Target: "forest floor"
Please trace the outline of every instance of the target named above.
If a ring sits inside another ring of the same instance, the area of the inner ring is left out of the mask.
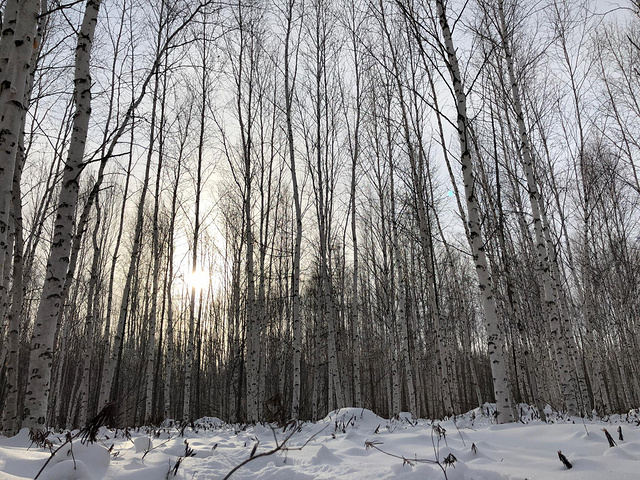
[[[640,412],[636,411],[602,420],[564,420],[550,414],[548,423],[532,418],[516,424],[495,425],[479,410],[445,421],[411,420],[409,415],[401,415],[399,419],[385,420],[367,410],[351,408],[333,412],[322,421],[304,424],[297,430],[272,429],[269,425],[243,428],[210,417],[199,420],[193,428],[147,428],[113,431],[102,428],[97,443],[83,445],[79,437],[66,444],[66,434],[50,435],[54,450],[62,445],[37,478],[45,480],[162,480],[223,479],[237,466],[251,457],[250,461],[234,472],[231,478],[270,480],[355,479],[541,480],[564,479],[597,480],[640,479]],[[33,479],[51,456],[50,451],[31,444],[27,430],[23,430],[13,438],[0,437],[0,480]],[[558,459],[559,449],[574,466],[570,470]],[[610,448],[603,427],[609,431],[617,445]],[[278,453],[266,454],[279,445],[283,448]],[[619,440],[619,426],[625,439]]]

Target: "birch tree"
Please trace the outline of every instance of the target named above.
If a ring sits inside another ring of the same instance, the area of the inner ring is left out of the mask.
[[[74,86],[74,96],[75,110],[73,126],[73,133],[66,163],[56,213],[55,232],[47,263],[47,272],[33,331],[29,364],[30,373],[26,396],[26,415],[24,426],[30,428],[43,428],[47,423],[46,414],[50,388],[52,350],[63,287],[67,272],[72,233],[75,222],[75,211],[78,199],[79,181],[78,177],[81,172],[91,112],[91,82],[90,65],[91,51],[101,0],[88,0],[79,33],[76,54]]]
[[[6,366],[6,394],[2,420],[3,432],[7,437],[16,433],[20,424],[18,400],[19,389],[18,380],[20,325],[25,289],[25,275],[24,254],[25,250],[22,205],[22,174],[26,157],[25,137],[26,111],[31,100],[38,60],[40,54],[46,19],[41,16],[38,20],[34,42],[38,45],[32,52],[24,103],[25,108],[22,113],[21,126],[16,154],[16,163],[13,175],[12,192],[13,252],[8,251],[7,260],[4,266],[6,272],[11,266],[11,291],[7,293],[7,303],[10,297],[10,308],[0,304],[0,322],[6,320],[7,335],[6,344],[1,345],[4,362]],[[18,8],[9,1],[5,8],[4,24],[9,26],[3,29],[3,35],[12,36],[13,32],[10,27],[15,20],[14,16]],[[46,0],[41,0],[40,9],[44,10],[46,6]],[[13,263],[8,257],[13,253]],[[0,289],[0,300],[3,293]],[[5,280],[4,285],[9,286]]]
[[[359,2],[353,1],[348,7],[348,25],[347,29],[353,57],[354,89],[354,115],[352,126],[347,113],[348,142],[351,160],[350,200],[351,232],[353,245],[352,274],[351,329],[351,337],[353,357],[351,366],[353,373],[353,390],[352,405],[357,407],[362,405],[360,335],[359,272],[357,205],[356,197],[357,191],[357,176],[361,153],[361,142],[363,99],[363,82],[364,54],[358,34],[366,26],[366,21],[358,11],[361,6]]]
[[[209,105],[208,91],[212,88],[209,71],[210,41],[204,30],[205,20],[203,24],[203,41],[200,51],[200,64],[196,66],[198,71],[199,107],[198,118],[199,122],[196,167],[193,232],[192,239],[191,264],[191,274],[195,277],[198,270],[200,252],[198,251],[201,232],[201,207],[202,191],[204,186],[203,177],[203,169],[207,112]],[[185,382],[183,412],[183,421],[189,421],[194,410],[191,404],[193,364],[196,352],[194,343],[195,327],[196,291],[199,287],[194,284],[190,291],[187,354],[185,369]],[[199,292],[199,307],[202,308],[202,286],[200,286]]]
[[[294,65],[292,73],[292,62],[290,50],[294,25],[295,0],[289,0],[286,6],[285,16],[284,65],[284,81],[285,109],[288,155],[292,184],[292,191],[295,213],[295,235],[293,255],[292,278],[292,293],[293,361],[292,418],[298,419],[300,411],[302,328],[300,313],[301,304],[300,297],[300,271],[302,232],[302,213],[293,130],[293,103],[295,92],[298,48],[294,46]]]
[[[166,275],[167,307],[166,348],[164,386],[163,390],[164,396],[164,419],[172,418],[172,406],[171,402],[172,394],[174,360],[175,356],[174,331],[174,324],[175,320],[172,289],[174,277],[175,233],[176,217],[178,202],[178,192],[180,184],[182,168],[190,124],[192,117],[191,112],[187,111],[184,115],[178,116],[179,142],[176,163],[174,169],[175,175],[172,193],[167,245],[167,271]],[[182,122],[187,122],[184,126]]]
[[[572,377],[572,369],[570,359],[566,349],[562,329],[570,331],[571,327],[566,321],[561,326],[560,309],[558,302],[557,293],[552,277],[551,257],[548,251],[546,225],[543,221],[542,207],[544,203],[543,195],[538,186],[538,182],[534,175],[533,149],[525,120],[520,81],[521,76],[516,76],[516,63],[513,52],[514,28],[510,26],[513,22],[506,19],[504,2],[500,1],[496,5],[480,4],[484,11],[485,21],[497,30],[498,38],[494,43],[500,46],[506,69],[506,73],[510,88],[510,96],[509,101],[515,114],[516,126],[518,132],[517,147],[514,151],[519,153],[526,180],[529,202],[532,214],[535,243],[534,248],[543,289],[544,303],[544,319],[549,325],[554,358],[556,365],[556,373],[560,380],[561,390],[567,411],[571,415],[576,415],[578,407]],[[503,255],[506,249],[503,230],[504,230],[502,201],[500,197],[499,177],[496,172],[496,184],[498,188],[497,207],[499,212],[501,248]],[[499,63],[496,67],[502,89],[508,90],[502,83],[503,69]],[[510,304],[513,308],[513,296],[509,278],[506,279]],[[516,4],[510,5],[511,17]],[[525,237],[529,238],[528,229],[524,227]],[[497,150],[496,152],[496,171],[498,167]],[[502,57],[497,62],[503,62]],[[500,125],[503,119],[498,119]],[[490,31],[487,36],[492,36]]]
[[[478,284],[482,301],[487,331],[487,339],[496,405],[497,419],[499,423],[511,422],[515,420],[511,399],[510,384],[507,374],[504,356],[504,342],[497,315],[492,280],[488,268],[479,214],[479,207],[475,190],[475,179],[468,134],[469,122],[466,105],[466,95],[447,14],[444,0],[436,0],[437,15],[444,43],[447,65],[454,93],[457,116],[457,133],[459,138],[468,218],[467,219],[473,257],[478,278]]]
[[[310,54],[313,65],[310,74],[310,82],[309,89],[312,96],[312,125],[313,130],[311,144],[307,138],[307,159],[314,189],[314,203],[318,227],[318,269],[320,285],[319,301],[321,314],[320,318],[327,322],[328,394],[329,409],[345,407],[345,399],[338,367],[338,351],[334,300],[332,292],[330,264],[331,226],[333,210],[333,197],[336,178],[336,152],[332,149],[335,138],[335,121],[330,80],[331,76],[329,60],[329,56],[333,53],[330,34],[331,30],[331,18],[329,6],[324,0],[319,0],[313,3],[309,33],[311,37]]]
[[[8,285],[4,285],[5,262],[10,262],[9,240],[10,218],[13,179],[16,166],[16,158],[23,117],[28,106],[25,102],[28,78],[32,57],[36,32],[37,17],[40,10],[40,0],[27,0],[20,2],[11,0],[7,3],[5,20],[8,26],[4,28],[0,42],[0,79],[2,83],[0,91],[0,236],[0,299],[5,298]]]

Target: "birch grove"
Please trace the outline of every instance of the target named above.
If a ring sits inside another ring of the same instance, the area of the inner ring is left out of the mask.
[[[638,173],[640,18],[632,4],[605,13],[597,3],[555,0],[532,6],[520,0],[454,2],[445,0],[253,1],[249,2],[92,0],[67,3],[5,0],[0,45],[0,401],[3,433],[84,426],[102,410],[116,427],[192,421],[206,415],[241,423],[317,420],[347,405],[371,409],[382,416],[447,417],[480,407],[498,423],[518,421],[523,404],[532,405],[542,419],[550,408],[567,416],[607,416],[640,406],[639,184]]]

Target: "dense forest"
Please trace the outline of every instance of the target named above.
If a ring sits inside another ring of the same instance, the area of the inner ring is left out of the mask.
[[[0,401],[2,433],[12,435],[20,428],[71,428],[83,425],[108,404],[115,426],[157,424],[167,418],[187,422],[208,414],[233,422],[316,420],[338,407],[366,407],[388,418],[406,410],[419,417],[442,418],[494,401],[496,422],[517,421],[521,403],[574,415],[606,415],[640,406],[640,3],[579,0],[120,0],[1,0],[0,79]]]

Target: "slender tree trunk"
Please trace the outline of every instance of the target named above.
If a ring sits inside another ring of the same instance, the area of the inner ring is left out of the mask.
[[[301,383],[301,366],[302,328],[300,316],[300,268],[302,233],[302,212],[297,175],[295,149],[293,131],[292,106],[295,87],[295,72],[291,74],[290,61],[290,38],[293,25],[293,13],[295,4],[295,0],[290,0],[288,6],[284,58],[285,106],[288,151],[292,183],[292,190],[295,213],[295,234],[292,271],[292,311],[293,339],[292,345],[293,353],[293,382],[291,415],[293,419],[298,419],[300,411]]]
[[[165,368],[164,391],[164,416],[166,420],[172,417],[171,400],[172,372],[174,360],[174,319],[172,293],[174,272],[174,238],[175,218],[177,210],[177,202],[182,162],[182,155],[184,145],[181,145],[179,157],[176,163],[176,176],[173,191],[170,218],[168,245],[167,288],[167,323],[166,340],[167,344],[166,351]]]
[[[158,220],[160,205],[161,183],[164,154],[164,136],[166,96],[166,71],[163,72],[163,83],[162,90],[160,94],[160,72],[156,70],[154,82],[153,103],[151,116],[149,155],[153,154],[156,132],[156,114],[157,102],[160,101],[160,124],[158,130],[158,161],[156,174],[152,230],[152,247],[153,265],[150,314],[148,321],[149,329],[148,344],[148,353],[146,361],[146,391],[145,412],[147,424],[151,424],[154,418],[153,406],[154,394],[156,338],[157,310],[160,270],[161,251]],[[157,42],[156,53],[160,57],[163,34],[163,30],[159,27],[156,42]],[[162,20],[165,16],[165,2],[162,0],[160,6],[159,16]]]
[[[246,254],[246,262],[245,266],[247,279],[247,292],[246,329],[248,362],[247,383],[247,422],[258,422],[259,400],[258,396],[259,392],[258,386],[259,378],[259,354],[260,350],[257,306],[255,280],[254,261],[254,244],[251,208],[251,166],[250,153],[251,149],[250,142],[251,137],[247,134],[244,143],[245,195],[244,204],[245,226],[244,236],[247,247]],[[242,125],[243,132],[245,127]]]
[[[91,49],[101,0],[88,0],[80,32],[76,51],[75,84],[74,94],[76,108],[74,116],[73,134],[65,167],[56,215],[54,236],[47,264],[47,273],[35,322],[31,345],[29,382],[26,397],[26,415],[25,426],[31,428],[44,428],[47,422],[46,415],[50,387],[52,351],[65,278],[66,278],[79,189],[78,177],[81,172],[91,110],[91,87],[90,64]]]
[[[501,28],[500,35],[507,65],[508,76],[511,87],[511,94],[517,122],[520,141],[520,146],[533,218],[537,257],[541,269],[545,299],[557,366],[559,370],[560,386],[565,401],[568,415],[576,415],[578,408],[570,368],[570,363],[567,357],[562,336],[560,332],[560,323],[558,302],[553,288],[550,269],[550,261],[544,231],[545,226],[542,221],[539,199],[542,195],[538,190],[534,175],[533,162],[530,143],[525,124],[519,85],[515,75],[514,60],[512,56],[504,10],[504,2],[499,0],[497,5]]]
[[[200,212],[202,189],[202,172],[204,149],[206,121],[207,96],[206,91],[208,84],[206,58],[206,54],[202,60],[200,82],[201,80],[201,92],[203,95],[199,118],[200,122],[197,163],[194,227],[192,239],[192,253],[191,260],[192,276],[197,273],[199,240],[201,224]],[[192,285],[189,309],[189,327],[187,350],[187,354],[185,366],[185,387],[183,403],[183,421],[191,420],[191,416],[194,412],[191,403],[192,377],[195,352],[194,338],[195,320],[196,285]],[[200,298],[202,298],[202,291],[200,291]],[[207,49],[206,44],[203,48]]]
[[[350,136],[351,164],[350,205],[351,211],[351,231],[353,246],[351,319],[353,388],[353,407],[362,407],[361,377],[361,357],[360,320],[359,315],[360,311],[359,296],[359,260],[357,226],[356,196],[357,172],[361,147],[360,137],[361,133],[362,100],[362,78],[359,51],[359,42],[357,34],[355,3],[351,3],[351,19],[353,23],[350,27],[351,42],[354,58],[355,102],[355,123],[352,138]]]
[[[149,149],[146,161],[145,172],[138,205],[137,210],[135,227],[133,237],[133,242],[130,259],[122,295],[122,299],[119,311],[117,327],[115,332],[110,361],[108,363],[108,371],[103,381],[109,384],[108,399],[113,402],[119,401],[119,382],[120,378],[121,362],[125,330],[131,299],[134,277],[138,268],[140,253],[142,246],[142,233],[144,214],[144,206],[149,187],[150,172],[152,157]]]
[[[82,379],[80,387],[80,408],[79,421],[80,425],[85,425],[88,419],[88,412],[90,385],[91,368],[93,359],[93,341],[95,326],[95,319],[98,315],[97,308],[97,302],[95,301],[97,284],[99,275],[99,266],[101,250],[98,240],[98,235],[101,224],[101,211],[98,197],[96,197],[95,205],[96,207],[96,221],[92,238],[93,255],[89,285],[88,295],[87,293],[88,308],[85,325],[82,375]]]
[[[396,277],[394,283],[396,288],[392,290],[395,300],[393,332],[393,336],[397,338],[399,329],[399,342],[395,342],[397,346],[394,351],[399,348],[401,352],[407,387],[409,409],[412,414],[416,415],[415,394],[413,374],[409,357],[409,351],[406,306],[406,278],[403,257],[399,242],[396,210],[394,172],[393,159],[390,155],[389,159],[390,179],[390,213],[392,244],[394,253],[393,257],[394,261],[392,267]],[[399,365],[394,368],[394,398],[392,415],[398,415],[402,407],[401,398],[402,389],[400,380]],[[394,357],[394,364],[398,364],[401,359],[396,359],[397,353]]]
[[[41,16],[38,20],[34,41],[37,46],[32,52],[24,103],[25,109],[22,114],[21,127],[16,154],[16,163],[13,179],[12,204],[13,214],[13,265],[11,270],[12,288],[10,294],[11,306],[0,301],[0,324],[6,319],[7,336],[6,343],[2,345],[2,361],[0,365],[6,365],[6,392],[2,422],[4,435],[10,436],[17,432],[20,426],[21,418],[19,414],[18,396],[19,392],[18,377],[19,359],[20,326],[25,290],[24,233],[23,228],[21,183],[23,169],[27,153],[24,142],[25,137],[26,109],[30,103],[34,80],[40,52],[45,20]],[[12,38],[17,14],[18,1],[10,0],[5,7],[5,15],[3,23],[2,42],[7,43]],[[3,52],[0,61],[1,76],[5,74],[8,61],[9,49],[6,49],[6,59]],[[47,0],[40,0],[41,10],[46,8]],[[4,267],[6,272],[11,264],[8,259]],[[0,299],[5,291],[0,288]],[[9,301],[9,291],[5,300]],[[11,253],[8,249],[7,256]],[[4,285],[9,285],[5,280]],[[52,162],[54,166],[58,162]]]
[[[510,383],[508,378],[504,356],[504,342],[498,319],[492,281],[488,268],[481,228],[479,207],[475,191],[475,181],[468,137],[468,128],[469,122],[466,106],[466,95],[464,91],[457,57],[444,5],[444,0],[436,0],[436,7],[443,36],[448,68],[453,86],[457,116],[457,128],[461,151],[461,158],[468,214],[468,224],[472,250],[485,317],[489,355],[496,403],[497,419],[499,423],[511,422],[515,420],[515,416],[511,399]]]
[[[149,425],[153,418],[154,369],[155,360],[156,330],[156,324],[160,269],[160,260],[159,229],[158,222],[163,155],[163,146],[161,143],[159,147],[158,161],[155,186],[154,205],[152,225],[152,250],[153,264],[150,313],[148,319],[148,348],[146,362],[146,379],[145,410],[146,420]],[[155,126],[156,122],[155,117],[155,111],[152,112],[149,152],[151,156],[155,140]],[[157,100],[159,85],[157,77],[154,95],[154,107]],[[162,117],[164,108],[162,108],[161,119],[161,128],[164,121]]]
[[[14,40],[14,35],[16,32],[16,22],[18,17],[20,2],[19,0],[7,0],[4,6],[2,21],[2,35],[0,41],[0,82],[3,83],[8,74],[12,74],[9,68],[9,63],[12,49],[15,45]]]
[[[3,433],[7,437],[12,436],[18,432],[21,418],[18,411],[18,405],[19,385],[18,381],[19,359],[21,312],[24,298],[23,269],[23,257],[24,243],[23,236],[21,190],[20,181],[24,158],[18,159],[18,164],[14,172],[13,198],[13,219],[15,227],[14,248],[12,274],[11,307],[7,316],[7,333],[6,344],[2,346],[6,352],[5,361],[6,368],[5,377],[5,401],[2,419]],[[23,146],[17,154],[23,156]]]
[[[325,23],[326,7],[321,1],[314,5],[315,12],[314,39],[314,53],[315,67],[313,75],[315,81],[314,92],[315,152],[316,186],[315,184],[316,208],[318,222],[319,244],[319,267],[321,290],[322,317],[327,324],[328,390],[328,407],[330,411],[335,407],[341,408],[345,406],[343,391],[339,376],[335,311],[333,303],[329,264],[329,236],[331,219],[329,213],[331,208],[329,168],[329,159],[331,154],[327,140],[329,135],[328,131],[323,132],[323,119],[327,130],[329,110],[326,85],[327,76],[326,65],[327,32]]]
[[[4,28],[0,44],[0,75],[2,82],[0,93],[0,275],[5,271],[5,262],[11,261],[11,253],[8,248],[13,179],[17,160],[16,156],[24,116],[28,107],[26,103],[27,81],[30,70],[34,45],[34,34],[36,34],[36,21],[40,5],[40,0],[25,0],[18,2],[10,0],[6,6],[8,27]],[[0,278],[0,299],[9,285],[4,285],[4,278]],[[15,24],[15,29],[11,28]]]

